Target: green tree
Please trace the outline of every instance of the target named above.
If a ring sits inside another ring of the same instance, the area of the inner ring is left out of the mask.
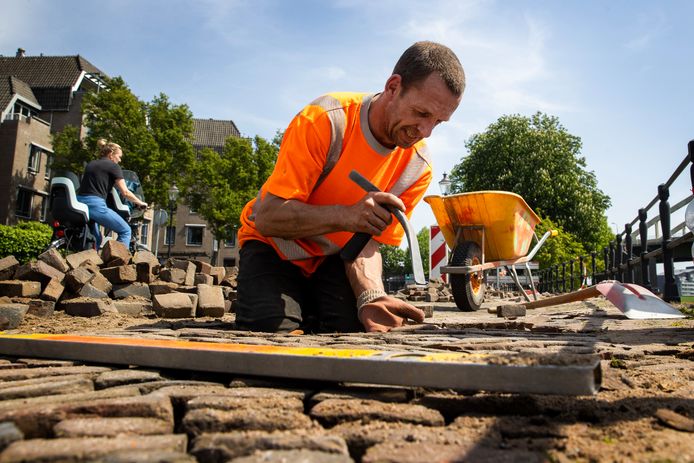
[[[146,200],[151,203],[166,204],[166,191],[179,175],[184,174],[195,159],[190,140],[193,132],[192,115],[186,105],[177,106],[170,103],[166,95],[161,94],[148,103],[139,100],[119,76],[108,81],[108,90],[85,95],[83,103],[84,123],[88,130],[88,135],[82,139],[78,128],[69,126],[53,137],[55,156],[53,169],[70,169],[79,175],[88,161],[96,158],[96,141],[101,138],[118,143],[123,149],[122,167],[136,172],[141,180]]]
[[[257,135],[254,139],[230,137],[226,140],[224,148],[221,154],[209,149],[201,150],[199,159],[190,170],[190,174],[184,179],[185,201],[207,221],[214,236],[219,241],[232,239],[240,224],[240,215],[245,204],[256,196],[259,189],[271,172],[278,152],[277,143],[270,143]],[[211,261],[216,262],[216,254]]]
[[[383,277],[387,277],[403,275],[406,272],[405,267],[405,263],[409,256],[407,256],[405,250],[397,246],[387,245],[381,245],[379,249],[382,257],[383,267]]]
[[[610,198],[598,188],[594,173],[586,170],[585,158],[579,156],[582,145],[580,138],[567,132],[557,118],[539,112],[530,117],[517,115],[503,116],[489,126],[485,132],[473,135],[465,144],[470,154],[451,170],[452,192],[491,190],[510,191],[521,195],[538,214],[550,218],[588,250],[599,249],[606,245],[612,237],[605,213],[610,204]]]

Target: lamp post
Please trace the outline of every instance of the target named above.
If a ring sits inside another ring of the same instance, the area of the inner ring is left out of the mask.
[[[174,182],[167,192],[170,203],[169,204],[170,208],[168,234],[169,232],[168,247],[168,254],[167,258],[170,259],[171,257],[171,249],[173,238],[173,216],[174,210],[179,193],[179,191]]]
[[[447,174],[445,171],[443,174],[443,178],[438,182],[442,195],[446,196],[450,193],[451,181],[447,178]]]

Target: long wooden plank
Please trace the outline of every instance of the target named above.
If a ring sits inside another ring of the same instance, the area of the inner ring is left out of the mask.
[[[21,335],[0,335],[0,355],[76,360],[81,361],[261,376],[342,382],[353,382],[444,389],[481,390],[501,392],[574,395],[596,394],[600,384],[600,364],[598,357],[562,358],[555,356],[522,356],[518,354],[503,356],[480,353],[387,351],[371,349],[355,349],[320,347],[298,347],[116,337],[41,334]]]

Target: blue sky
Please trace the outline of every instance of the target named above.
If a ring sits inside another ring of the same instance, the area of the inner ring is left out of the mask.
[[[162,91],[176,104],[187,103],[196,118],[232,119],[244,135],[272,138],[305,103],[328,91],[380,91],[401,52],[415,41],[425,39],[443,42],[457,53],[467,73],[467,88],[460,107],[450,122],[437,128],[429,141],[434,160],[434,176],[437,181],[466,155],[464,142],[505,114],[530,115],[538,111],[557,116],[567,131],[581,138],[588,169],[595,172],[600,188],[612,198],[613,206],[607,211],[609,223],[622,229],[657,193],[657,184],[665,182],[686,154],[688,140],[694,139],[694,40],[690,34],[694,2],[687,0],[545,1],[283,0],[98,0],[0,0],[0,54],[13,56],[19,46],[30,55],[82,55],[111,76],[121,75],[138,97],[148,100]],[[419,205],[412,218],[416,229],[435,223],[427,204]],[[688,195],[688,176],[683,176],[671,190],[671,205]],[[429,193],[439,193],[434,181]]]

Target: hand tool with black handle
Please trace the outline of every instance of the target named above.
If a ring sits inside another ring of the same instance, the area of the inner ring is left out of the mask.
[[[408,241],[412,263],[414,280],[416,284],[422,285],[426,284],[420,252],[416,234],[412,228],[405,214],[400,210],[387,205],[381,205],[394,215],[403,227]],[[343,260],[352,261],[358,256],[372,237],[373,236],[365,232],[357,232],[353,236],[342,249],[340,255]],[[360,174],[354,170],[349,175],[350,179],[367,192],[380,192],[381,190]]]

